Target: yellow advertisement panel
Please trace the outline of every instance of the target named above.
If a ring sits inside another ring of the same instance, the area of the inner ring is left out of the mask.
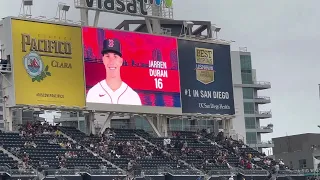
[[[59,25],[12,19],[13,54],[14,81],[16,104],[38,105],[41,104],[45,105],[70,106],[74,106],[85,107],[85,90],[82,47],[81,28]]]

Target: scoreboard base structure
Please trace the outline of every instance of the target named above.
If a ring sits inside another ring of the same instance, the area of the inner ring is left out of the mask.
[[[107,112],[132,113],[136,114],[140,113],[149,114],[154,114],[173,115],[182,115],[182,111],[181,108],[167,107],[163,107],[145,106],[127,105],[111,104],[91,103],[87,103],[87,110],[97,112],[102,112],[100,113]]]

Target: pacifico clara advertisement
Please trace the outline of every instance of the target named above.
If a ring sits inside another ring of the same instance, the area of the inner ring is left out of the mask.
[[[84,79],[81,28],[61,25],[12,19],[13,62],[15,94],[15,100],[17,105],[35,105],[39,104],[48,105],[64,106],[68,107],[72,106],[85,107],[85,86]]]

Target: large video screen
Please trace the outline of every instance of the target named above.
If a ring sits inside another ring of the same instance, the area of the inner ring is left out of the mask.
[[[225,114],[233,115],[235,112],[234,105],[233,90],[232,75],[230,51],[230,45],[225,45],[201,42],[197,41],[183,40],[178,40],[179,54],[179,63],[181,79],[180,78],[181,83],[182,113]]]
[[[177,41],[175,38],[121,31],[88,27],[84,27],[82,31],[83,35],[85,66],[85,74],[87,95],[86,98],[87,103],[93,103],[114,104],[148,106],[173,107],[181,107],[180,96],[179,70],[178,66]]]

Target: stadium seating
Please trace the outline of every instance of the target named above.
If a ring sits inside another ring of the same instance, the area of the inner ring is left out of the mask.
[[[159,146],[166,149],[170,153],[184,160],[188,163],[199,169],[204,170],[202,171],[208,172],[212,170],[229,170],[226,159],[223,158],[223,155],[227,155],[227,151],[215,145],[211,144],[211,142],[205,139],[193,132],[180,131],[178,132],[173,132],[174,136],[170,138],[171,142],[167,147],[164,147],[164,138],[150,138],[150,141]]]
[[[89,167],[95,169],[97,169],[103,166],[107,167],[110,170],[115,170],[114,174],[115,173],[120,173],[116,169],[99,159],[89,152],[88,152],[79,145],[74,143],[70,140],[61,136],[54,126],[33,124],[28,125],[28,127],[24,127],[20,129],[20,133],[1,133],[0,136],[1,137],[0,141],[3,145],[3,147],[21,159],[22,159],[26,166],[30,165],[34,168],[45,169],[59,169],[57,168],[72,169],[82,167]]]
[[[272,170],[275,165],[279,163],[270,158],[269,158],[264,154],[246,145],[241,141],[235,140],[231,138],[217,138],[217,136],[206,135],[205,137],[206,137],[211,140],[217,142],[217,144],[223,147],[228,150],[231,154],[238,156],[238,162],[237,164],[236,159],[229,156],[228,160],[230,164],[233,164],[233,166],[238,167],[238,166],[245,169],[250,169],[250,170],[254,169],[258,173],[262,170],[264,169],[270,171]],[[245,165],[249,162],[253,162],[251,163],[256,167],[251,167],[249,168]],[[287,169],[287,167],[280,165],[280,169],[283,170]],[[245,164],[241,164],[241,159],[243,159]]]
[[[240,141],[234,140],[230,138],[226,138],[221,135],[215,136],[204,131],[198,132],[176,131],[171,133],[169,138],[162,138],[154,137],[148,133],[142,130],[124,129],[107,129],[103,135],[88,135],[73,127],[53,126],[46,124],[35,123],[31,124],[29,123],[20,128],[19,133],[8,133],[0,132],[0,144],[4,148],[23,161],[22,168],[32,168],[40,170],[61,169],[59,172],[68,174],[68,170],[85,169],[90,169],[90,174],[98,174],[105,173],[111,175],[123,175],[127,173],[141,174],[141,170],[146,175],[152,175],[157,176],[164,172],[176,175],[192,175],[196,176],[206,174],[213,177],[228,176],[235,171],[252,176],[262,177],[267,175],[278,162],[268,158],[263,154],[245,145]],[[0,166],[9,166],[13,169],[20,169],[21,164],[10,157],[6,154],[0,151]],[[251,164],[249,168],[244,162]],[[283,165],[282,169],[287,169]]]
[[[87,136],[83,133],[75,128],[69,127],[60,127],[60,130],[69,136],[73,138],[92,151],[97,153],[101,156],[123,169],[128,170],[128,163],[131,161],[136,161],[137,167],[144,171],[145,174],[158,174],[161,169],[165,169],[169,168],[176,171],[183,170],[188,171],[188,173],[196,173],[198,172],[191,169],[189,169],[175,157],[165,152],[161,149],[149,143],[138,135],[148,135],[139,130],[117,129],[106,129],[104,137],[100,136]],[[107,135],[110,138],[106,138]]]
[[[10,157],[2,151],[0,151],[0,166],[8,166],[13,169],[17,169],[18,167],[18,162],[14,160],[14,159]],[[0,138],[2,137],[0,133]]]

